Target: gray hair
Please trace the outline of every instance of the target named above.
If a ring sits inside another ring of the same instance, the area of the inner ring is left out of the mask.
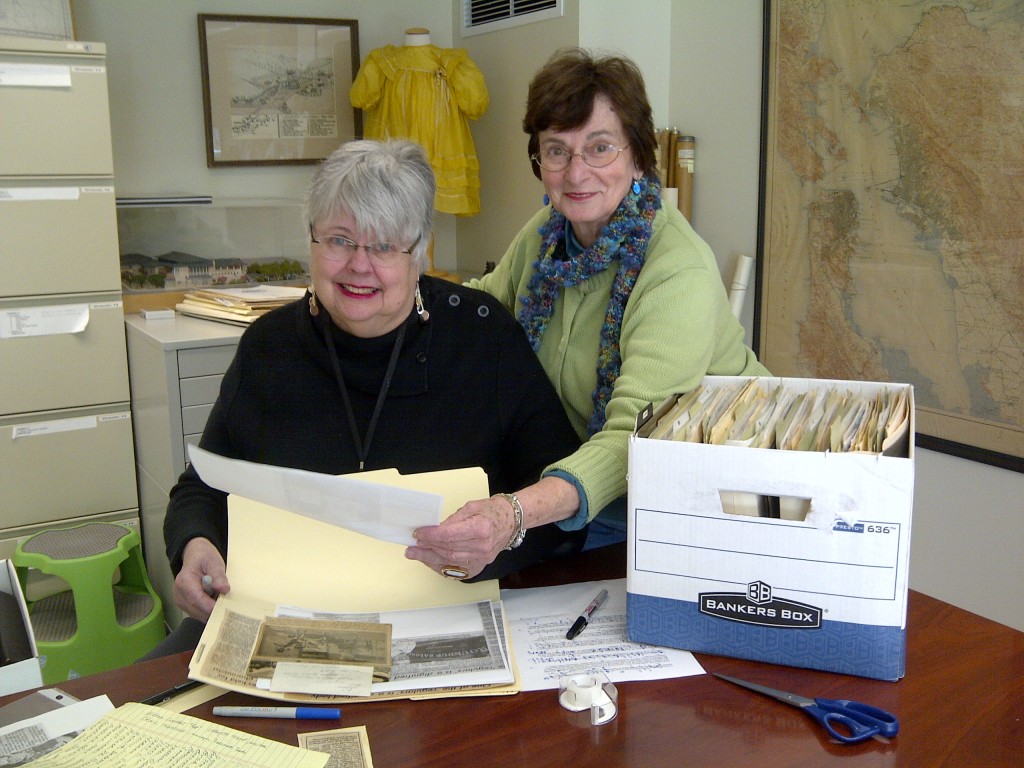
[[[434,173],[424,151],[419,145],[407,140],[378,141],[370,140],[356,140],[341,145],[315,171],[306,196],[304,214],[311,231],[318,224],[342,212],[351,215],[359,231],[372,234],[380,240],[404,246],[416,240],[413,253],[421,272],[425,270],[433,220],[436,183]]]

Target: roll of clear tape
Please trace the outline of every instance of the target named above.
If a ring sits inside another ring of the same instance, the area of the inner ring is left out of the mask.
[[[617,714],[617,690],[602,671],[560,678],[559,702],[563,708],[575,712],[590,711],[592,725],[601,725],[611,721]]]

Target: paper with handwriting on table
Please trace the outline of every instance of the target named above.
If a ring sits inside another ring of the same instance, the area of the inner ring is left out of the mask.
[[[512,637],[523,690],[559,689],[560,677],[603,670],[612,682],[662,679],[704,674],[704,670],[690,652],[632,642],[627,638],[625,579],[618,579],[525,589],[501,589],[501,596]],[[566,632],[583,610],[601,589],[608,589],[608,599],[591,615],[589,625],[573,640],[566,640]]]
[[[68,744],[32,763],[35,768],[144,768],[157,765],[163,768],[192,768],[199,765],[243,765],[252,768],[324,768],[331,756],[259,737],[221,725],[142,704],[128,703],[110,712]]]

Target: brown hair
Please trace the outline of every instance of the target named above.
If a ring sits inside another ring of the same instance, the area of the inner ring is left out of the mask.
[[[611,56],[595,58],[586,50],[577,48],[557,51],[535,75],[529,87],[526,112],[523,121],[523,130],[529,135],[528,156],[539,152],[539,133],[544,130],[569,130],[583,126],[591,116],[596,96],[603,95],[610,101],[612,108],[623,124],[637,166],[644,174],[655,173],[657,144],[650,105],[647,98],[643,77],[635,63],[625,57]],[[539,165],[531,161],[534,174],[541,178]]]

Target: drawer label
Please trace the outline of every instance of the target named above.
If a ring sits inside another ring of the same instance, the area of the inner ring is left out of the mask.
[[[0,312],[0,339],[5,339],[79,333],[85,330],[89,321],[90,307],[85,304],[70,304],[49,306],[23,307]]]
[[[96,416],[84,416],[15,426],[12,431],[12,438],[16,440],[20,438],[33,437],[51,434],[97,428],[98,421]]]

